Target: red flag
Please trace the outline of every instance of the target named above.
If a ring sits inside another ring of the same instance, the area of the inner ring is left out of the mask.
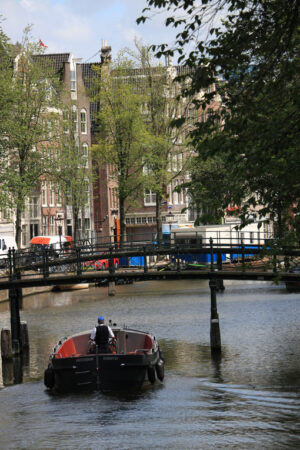
[[[47,48],[49,47],[45,45],[41,40],[42,39],[39,40],[40,46]]]

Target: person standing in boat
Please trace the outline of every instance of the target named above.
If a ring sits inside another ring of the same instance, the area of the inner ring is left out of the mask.
[[[115,336],[112,330],[109,326],[104,324],[104,317],[99,315],[98,320],[98,326],[96,326],[93,330],[91,334],[90,339],[95,342],[95,343],[98,348],[98,352],[101,353],[110,353],[109,344],[109,340],[110,338],[114,340],[115,342]]]

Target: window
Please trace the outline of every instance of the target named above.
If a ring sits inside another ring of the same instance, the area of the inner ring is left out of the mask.
[[[153,174],[153,171],[151,167],[145,163],[143,166],[143,173],[146,175]]]
[[[85,230],[88,231],[90,230],[90,218],[86,218],[84,219],[85,221]]]
[[[55,216],[50,216],[50,235],[55,235]]]
[[[51,138],[52,138],[53,133],[52,124],[51,120],[48,120],[47,123],[48,137]]]
[[[42,206],[47,206],[47,185],[46,181],[42,181]]]
[[[49,206],[54,206],[55,194],[54,189],[53,182],[49,182]]]
[[[75,134],[76,133],[78,132],[78,118],[77,109],[75,105],[73,105],[72,110],[72,120]]]
[[[155,205],[156,203],[156,193],[154,193],[150,190],[146,190],[144,196],[144,204],[148,206],[151,205]]]
[[[87,134],[87,115],[85,110],[83,108],[80,113],[81,129],[81,133],[83,134]]]
[[[69,133],[69,112],[66,108],[64,111],[63,109],[63,131],[65,134]]]
[[[89,204],[90,198],[90,188],[88,180],[85,180],[84,183],[85,200],[86,206],[90,205]]]
[[[42,219],[42,231],[43,235],[48,235],[48,216],[43,216]]]
[[[38,216],[38,199],[37,197],[33,197],[30,202],[29,207],[29,212],[30,218],[37,218]]]
[[[70,87],[71,91],[76,91],[76,72],[75,70],[71,70],[70,73]]]
[[[88,168],[88,146],[85,142],[83,145],[82,143],[82,167],[87,168]]]
[[[22,225],[22,245],[25,246],[27,245],[27,227],[26,225]]]
[[[62,204],[62,202],[61,191],[59,187],[56,187],[56,202],[57,206],[61,206]]]

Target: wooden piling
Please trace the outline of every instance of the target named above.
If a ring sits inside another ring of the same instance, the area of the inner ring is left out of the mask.
[[[211,351],[214,352],[221,352],[221,339],[220,332],[219,319],[217,309],[216,292],[217,282],[216,284],[216,279],[210,279],[209,284],[211,292],[211,309],[210,332],[210,337]]]
[[[115,296],[116,292],[115,287],[115,281],[109,281],[108,290],[108,295],[111,296]]]
[[[12,343],[11,337],[11,333],[10,329],[4,327],[1,331],[1,351],[2,359],[5,360],[9,360],[13,358]]]
[[[28,350],[29,348],[29,339],[27,322],[25,321],[21,321],[20,326],[20,338],[21,350],[24,351]]]
[[[12,347],[13,355],[19,354],[21,349],[20,340],[20,324],[19,301],[19,294],[17,288],[10,288],[9,291],[10,306],[11,320],[11,333]]]
[[[224,281],[223,279],[218,279],[216,280],[217,284],[216,288],[217,292],[225,290]],[[222,255],[219,251],[217,254],[217,267],[218,271],[222,271]]]

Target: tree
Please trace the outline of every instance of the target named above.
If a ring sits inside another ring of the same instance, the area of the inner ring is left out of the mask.
[[[246,220],[251,209],[259,209],[258,214],[262,219],[268,215],[277,222],[279,237],[283,236],[287,222],[291,223],[293,215],[299,213],[300,186],[296,168],[300,166],[299,155],[299,107],[298,103],[299,81],[299,0],[207,0],[199,2],[192,0],[147,0],[149,8],[166,8],[169,14],[165,24],[179,29],[174,48],[169,48],[165,43],[155,49],[158,55],[179,53],[179,61],[187,66],[193,74],[191,83],[187,91],[188,95],[193,95],[203,89],[207,89],[197,107],[206,109],[216,92],[222,94],[223,108],[205,124],[200,123],[191,136],[201,158],[212,157],[222,150],[236,182],[235,193],[245,205],[242,211],[242,219]],[[214,126],[218,114],[223,127]],[[142,23],[148,18],[144,15],[137,20]],[[208,90],[208,86],[215,86],[216,90]],[[218,22],[221,15],[225,18]]]
[[[190,174],[190,181],[189,181],[178,187],[178,189],[186,189],[189,197],[189,208],[196,212],[195,225],[221,223],[225,209],[230,202],[232,198],[230,174],[227,169],[222,158],[219,156],[203,160],[196,158],[191,158],[187,169]]]
[[[2,153],[0,172],[1,170],[1,188],[5,196],[5,204],[16,211],[16,242],[19,248],[21,244],[21,215],[24,210],[26,199],[31,197],[33,190],[39,190],[41,176],[51,171],[49,154],[57,149],[57,131],[59,127],[59,115],[58,111],[60,83],[50,65],[38,56],[42,52],[41,47],[30,40],[30,28],[27,28],[24,33],[21,51],[14,60],[15,65],[10,66],[6,72],[7,78],[1,78],[1,100],[5,97],[6,111],[2,119],[1,140]],[[11,64],[15,55],[8,53]]]
[[[180,174],[184,174],[184,168],[185,164],[183,155],[184,141],[184,131],[180,127],[176,128],[172,124],[174,119],[181,115],[184,108],[178,97],[173,81],[174,77],[170,73],[167,68],[157,64],[152,53],[149,48],[136,41],[136,53],[130,52],[137,62],[140,76],[138,80],[139,88],[143,93],[145,101],[145,118],[150,135],[148,157],[146,161],[146,165],[148,172],[148,189],[155,193],[156,201],[156,211],[157,239],[159,243],[162,238],[162,204],[167,198],[167,188],[170,182]],[[177,157],[180,153],[182,157],[178,164]],[[188,152],[185,152],[186,159]]]
[[[11,105],[11,100],[7,94],[10,90],[11,81],[13,76],[13,67],[11,55],[12,53],[12,47],[7,36],[3,31],[0,25],[0,113],[1,117],[0,126],[0,171],[3,163],[3,160],[6,156],[7,141],[6,132],[6,128],[5,124],[8,116]],[[1,187],[0,194],[0,200],[1,208],[5,207],[7,200],[7,193]],[[1,15],[0,18],[1,21]]]
[[[96,79],[96,84],[93,88],[98,93],[94,96],[93,101],[99,102],[99,111],[97,115],[97,123],[99,131],[97,138],[97,143],[94,147],[94,158],[100,166],[105,163],[110,169],[109,174],[109,181],[113,181],[118,192],[120,212],[120,222],[121,244],[123,243],[126,228],[125,221],[126,204],[130,206],[144,186],[144,178],[143,167],[147,159],[149,135],[146,128],[143,114],[144,96],[137,88],[133,74],[133,66],[129,60],[120,56],[110,67],[104,66],[94,69],[99,75]]]

